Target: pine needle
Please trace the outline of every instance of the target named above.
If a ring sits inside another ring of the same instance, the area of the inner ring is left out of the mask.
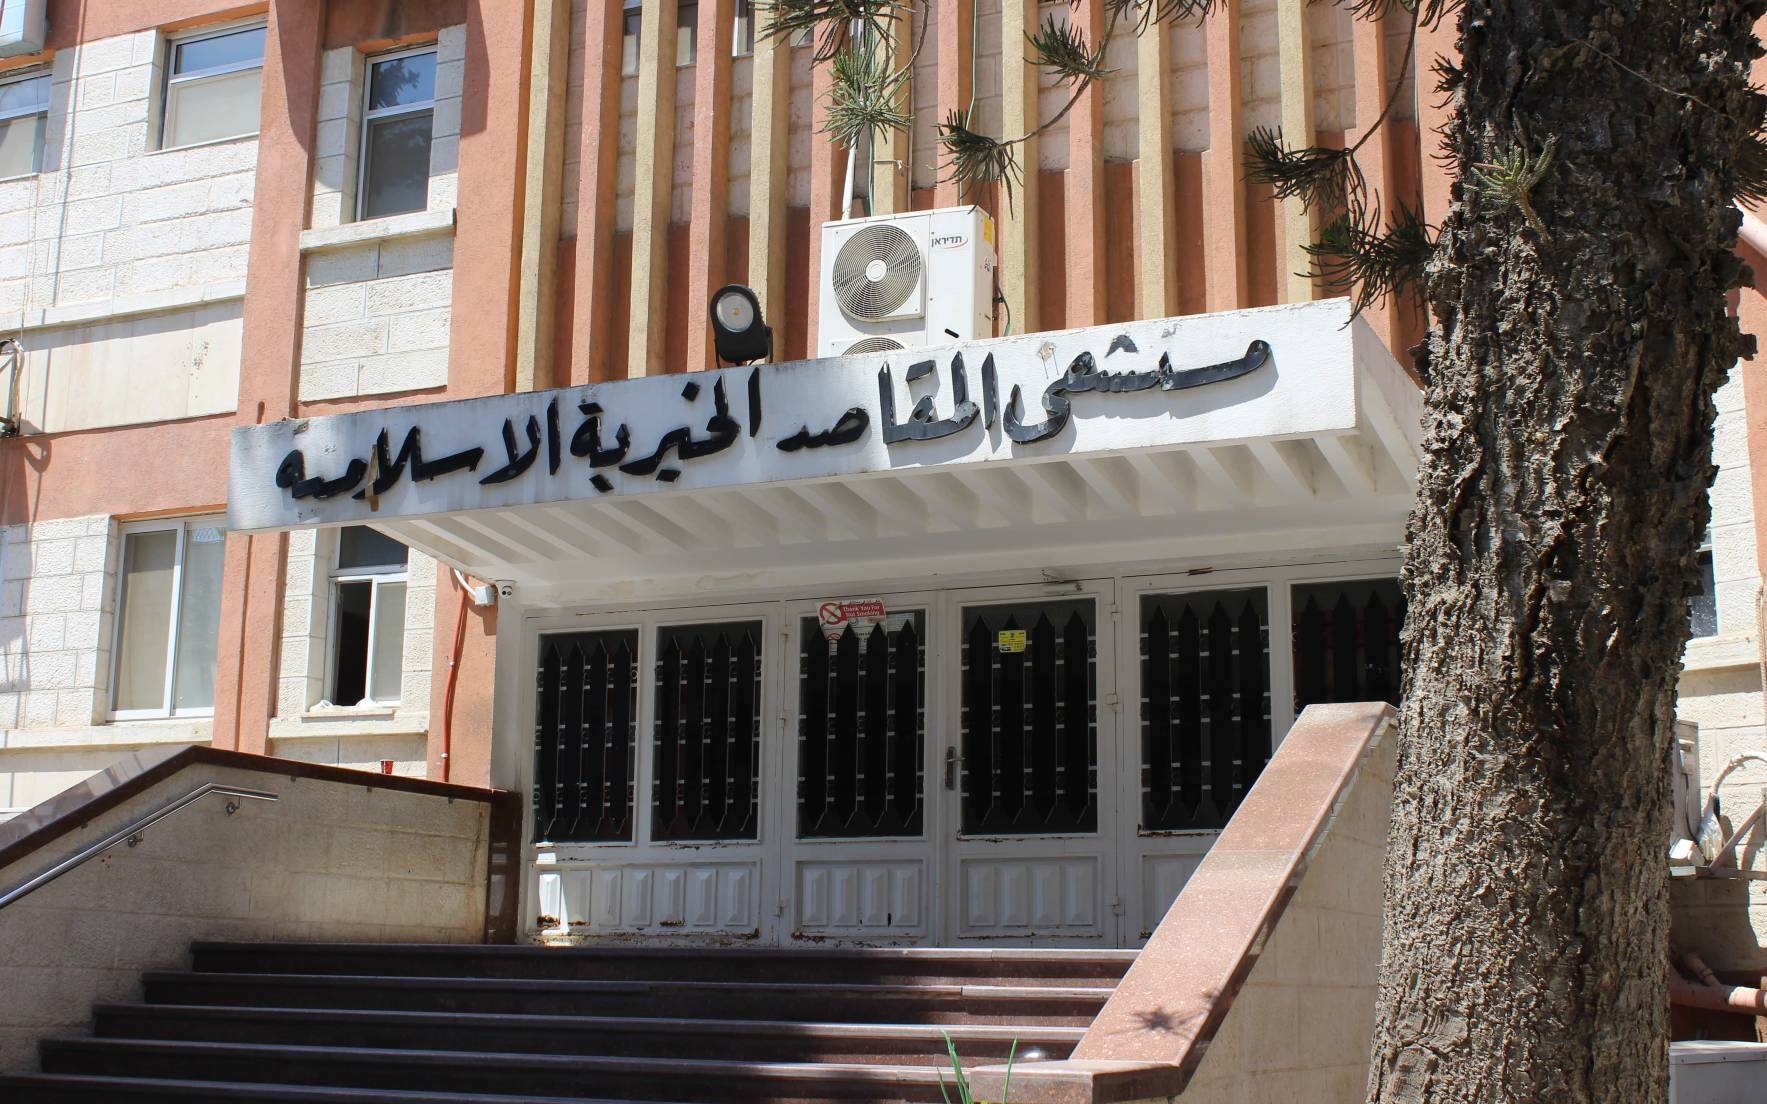
[[[901,84],[883,57],[874,51],[858,49],[850,44],[836,54],[830,65],[831,83],[827,116],[821,132],[831,135],[841,147],[856,148],[869,135],[893,129],[906,131],[912,123],[912,115],[906,110],[900,92]]]
[[[946,153],[945,167],[954,179],[966,187],[996,183],[1003,184],[1010,202],[1014,186],[1020,179],[1020,170],[1010,144],[972,130],[966,125],[963,111],[951,109],[944,124],[940,124],[938,138]]]
[[[1073,21],[1057,21],[1053,14],[1045,17],[1037,32],[1026,37],[1033,53],[1029,61],[1053,71],[1057,82],[1071,86],[1078,81],[1089,81],[1103,78],[1112,71],[1103,65],[1103,47],[1090,48]]]
[[[1322,229],[1320,241],[1304,248],[1314,263],[1314,272],[1308,274],[1333,292],[1352,295],[1354,313],[1359,314],[1374,304],[1406,294],[1421,302],[1423,272],[1436,243],[1419,210],[1401,201],[1385,229],[1378,201],[1371,207],[1359,196],[1353,196],[1344,212]]]
[[[1351,151],[1318,147],[1291,149],[1284,145],[1280,130],[1258,126],[1248,137],[1247,177],[1251,182],[1271,185],[1276,199],[1299,197],[1308,210],[1330,211],[1343,207],[1351,198],[1365,193],[1365,181]]]

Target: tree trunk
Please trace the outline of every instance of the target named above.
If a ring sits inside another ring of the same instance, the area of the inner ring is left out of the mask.
[[[1468,0],[1459,16],[1463,71],[1445,144],[1458,166],[1454,197],[1427,281],[1432,310],[1425,452],[1405,571],[1407,684],[1386,882],[1385,941],[1368,1099],[1380,1103],[1550,1104],[1663,1102],[1667,1085],[1667,882],[1671,719],[1711,475],[1713,395],[1744,346],[1726,299],[1745,271],[1735,257],[1737,154],[1759,111],[1746,83],[1761,0]],[[1555,150],[1524,202],[1475,179],[1470,166],[1498,164],[1518,148],[1535,158]]]

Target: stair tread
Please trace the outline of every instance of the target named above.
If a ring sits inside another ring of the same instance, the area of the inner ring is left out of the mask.
[[[389,1104],[549,1104],[568,1100],[569,1104],[670,1104],[662,1101],[631,1102],[618,1099],[446,1092],[433,1090],[412,1091],[334,1086],[135,1077],[112,1077],[89,1074],[57,1074],[35,1073],[0,1076],[0,1086],[84,1089],[99,1089],[118,1093],[132,1088],[184,1093],[188,1096],[209,1097],[230,1096],[257,1101],[307,1101],[323,1104],[348,1101],[381,1102]]]
[[[98,1014],[151,1015],[169,1014],[229,1021],[250,1018],[322,1022],[392,1022],[427,1025],[530,1027],[549,1030],[572,1028],[601,1031],[659,1032],[689,1034],[707,1031],[741,1034],[777,1034],[810,1037],[839,1035],[872,1038],[939,1038],[946,1032],[954,1039],[978,1041],[1013,1040],[1040,1042],[1073,1042],[1083,1036],[1085,1028],[1039,1025],[878,1023],[870,1022],[578,1015],[574,1014],[421,1011],[361,1009],[320,1009],[295,1007],[185,1004],[109,1003],[94,1006]]]
[[[485,990],[520,990],[542,992],[647,992],[667,990],[702,990],[740,992],[770,991],[783,993],[810,990],[847,996],[910,995],[914,996],[1067,999],[1104,999],[1114,992],[1114,986],[1028,986],[979,983],[889,983],[841,982],[834,986],[825,981],[722,981],[695,979],[617,980],[465,977],[442,975],[391,975],[169,970],[148,971],[143,976],[149,982],[188,982],[263,985],[297,982],[321,986],[400,988],[446,987]]]
[[[692,946],[664,946],[614,943],[595,945],[378,944],[368,943],[198,941],[193,944],[193,952],[271,952],[280,955],[319,954],[421,954],[432,957],[522,957],[550,955],[601,958],[741,958],[798,961],[817,958],[929,961],[1096,962],[1128,965],[1134,961],[1138,951],[1108,948],[886,947],[838,947],[794,948],[698,945]]]
[[[141,1040],[64,1037],[44,1040],[44,1050],[178,1053],[190,1055],[246,1055],[314,1060],[328,1058],[359,1063],[440,1065],[469,1063],[477,1067],[508,1065],[516,1069],[546,1067],[638,1073],[654,1072],[705,1077],[754,1077],[794,1081],[835,1079],[880,1083],[936,1084],[943,1071],[922,1066],[828,1062],[781,1062],[673,1057],[645,1057],[553,1054],[517,1052],[396,1049],[168,1040]]]

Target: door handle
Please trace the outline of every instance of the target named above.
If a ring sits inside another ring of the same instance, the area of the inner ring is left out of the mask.
[[[943,780],[945,789],[949,791],[956,789],[958,768],[962,758],[955,747],[947,747],[945,751]]]

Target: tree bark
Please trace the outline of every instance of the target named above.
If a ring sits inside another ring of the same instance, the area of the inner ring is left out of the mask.
[[[1700,539],[1707,523],[1714,392],[1747,344],[1727,308],[1727,293],[1746,277],[1735,255],[1737,155],[1760,110],[1746,82],[1762,0],[1467,0],[1458,15],[1462,73],[1445,142],[1458,178],[1426,284],[1435,322],[1429,337],[1425,453],[1405,563],[1407,682],[1386,882],[1385,940],[1368,1098],[1378,1104],[1660,1103],[1667,1085],[1667,885],[1671,721]],[[1497,164],[1518,148],[1535,158],[1554,150],[1525,204],[1475,179],[1472,166]]]

